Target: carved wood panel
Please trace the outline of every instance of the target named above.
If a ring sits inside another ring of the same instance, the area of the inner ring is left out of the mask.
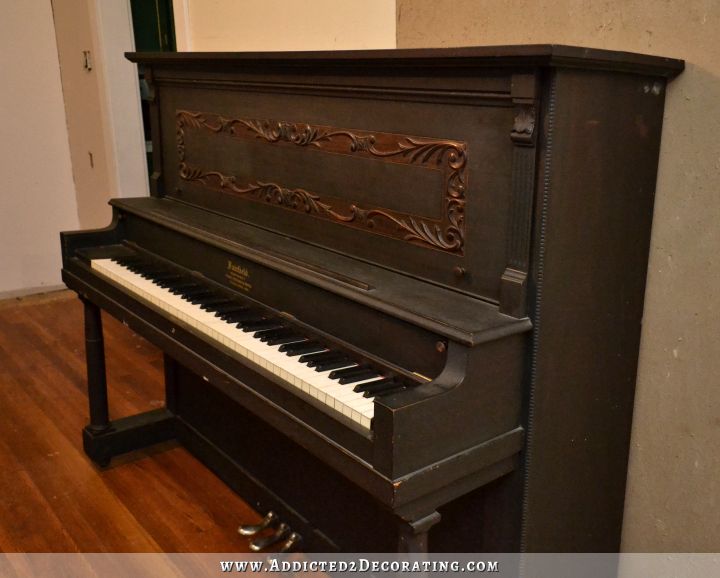
[[[184,181],[198,183],[205,187],[370,232],[458,255],[464,255],[468,146],[467,142],[332,127],[244,117],[227,118],[216,114],[179,110],[176,114],[177,139],[180,177]],[[247,175],[228,174],[192,163],[186,156],[187,140],[191,131],[200,131],[211,134],[287,147],[308,147],[322,152],[359,157],[441,171],[443,175],[443,189],[437,195],[442,202],[442,217],[437,220],[317,193],[272,182],[260,182]]]

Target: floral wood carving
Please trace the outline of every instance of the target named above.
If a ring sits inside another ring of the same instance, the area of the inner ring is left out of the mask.
[[[457,254],[463,254],[465,239],[465,216],[467,180],[467,143],[462,142],[356,130],[337,129],[332,127],[245,118],[227,118],[213,114],[177,110],[176,118],[180,178],[186,181],[199,183],[206,187],[302,213],[374,233]],[[439,170],[444,174],[442,218],[438,220],[409,215],[398,211],[353,202],[335,197],[318,195],[301,189],[286,188],[276,183],[263,183],[246,176],[226,174],[192,165],[186,157],[186,132],[190,129],[282,146],[316,148],[324,152],[355,156]]]
[[[513,129],[511,135],[512,140],[518,144],[532,144],[535,125],[535,106],[528,104],[522,104],[516,107],[516,114]]]

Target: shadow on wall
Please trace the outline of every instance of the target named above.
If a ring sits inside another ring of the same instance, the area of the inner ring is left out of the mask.
[[[720,327],[720,115],[716,114],[720,95],[720,77],[688,61],[685,72],[669,84],[662,141],[645,306],[623,534],[623,552],[720,552],[720,464],[716,453],[720,443],[720,392],[716,382],[720,371]]]

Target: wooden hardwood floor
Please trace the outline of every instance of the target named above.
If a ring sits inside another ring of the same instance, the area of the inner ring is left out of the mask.
[[[81,431],[89,419],[86,389],[82,304],[70,291],[0,302],[0,552],[248,552],[247,541],[236,532],[239,523],[256,523],[261,517],[185,450],[174,442],[114,459],[109,468],[100,470],[86,457],[82,449]],[[111,317],[103,313],[111,420],[163,406],[162,355],[158,350]]]

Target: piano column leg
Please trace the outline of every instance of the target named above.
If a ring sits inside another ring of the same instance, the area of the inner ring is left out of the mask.
[[[104,345],[101,312],[99,307],[84,297],[80,297],[84,305],[88,390],[90,413],[90,424],[83,429],[83,449],[90,459],[101,467],[106,467],[113,457],[175,438],[174,422],[175,417],[171,410],[174,409],[174,398],[170,394],[168,402],[171,407],[161,408],[130,416],[110,422],[109,417]],[[171,382],[174,374],[171,369]]]
[[[440,521],[441,515],[436,511],[414,522],[409,522],[402,520],[399,521],[399,530],[398,553],[428,553],[428,532],[430,528]]]
[[[177,410],[176,398],[177,394],[178,364],[175,360],[165,353],[163,357],[164,361],[165,389],[166,397],[166,407],[169,412],[175,414]]]
[[[84,306],[86,356],[90,423],[83,431],[83,437],[85,452],[91,459],[101,467],[109,466],[110,458],[99,454],[94,449],[91,442],[110,431],[111,427],[109,417],[104,347],[101,312],[99,307],[84,297],[80,296]]]
[[[104,345],[101,312],[99,307],[85,298],[80,297],[84,305],[86,354],[89,404],[90,408],[90,423],[88,427],[96,436],[110,429],[110,422],[109,418]]]

